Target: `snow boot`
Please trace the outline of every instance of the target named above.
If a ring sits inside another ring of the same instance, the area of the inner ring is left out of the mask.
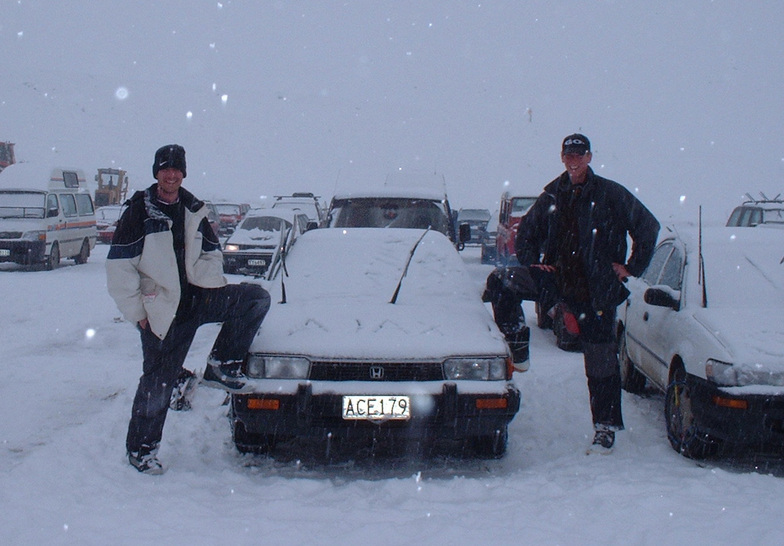
[[[169,407],[175,411],[187,411],[191,409],[191,404],[192,398],[199,381],[198,375],[188,369],[182,368],[172,390]]]

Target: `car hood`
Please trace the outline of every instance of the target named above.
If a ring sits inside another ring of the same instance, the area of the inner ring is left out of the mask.
[[[696,320],[707,330],[712,333],[725,348],[730,359],[738,366],[772,366],[784,372],[784,309],[776,307],[756,309],[722,307],[718,309],[710,308],[698,309],[694,314]]]
[[[251,352],[275,352],[306,355],[318,358],[437,359],[458,355],[506,355],[507,348],[462,260],[448,239],[439,232],[406,229],[355,228],[351,229],[327,228],[311,231],[301,236],[288,255],[286,269],[289,274],[272,280],[270,289],[273,303],[251,348]],[[397,297],[392,303],[399,282]]]

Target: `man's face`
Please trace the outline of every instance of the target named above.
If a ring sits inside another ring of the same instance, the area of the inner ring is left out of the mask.
[[[172,202],[178,195],[178,191],[183,181],[183,174],[179,169],[173,168],[159,169],[157,176],[158,184],[158,193],[160,198],[168,202]]]
[[[584,181],[592,155],[590,151],[589,151],[582,155],[574,153],[562,153],[561,158],[573,183],[581,183]]]

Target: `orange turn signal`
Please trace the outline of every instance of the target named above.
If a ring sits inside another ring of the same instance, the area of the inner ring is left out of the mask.
[[[476,409],[503,409],[507,408],[508,403],[505,398],[492,398],[488,399],[476,399]]]
[[[280,407],[280,400],[276,399],[256,398],[250,398],[247,402],[247,408],[253,410],[278,410]]]
[[[748,402],[744,400],[729,398],[725,398],[718,396],[714,396],[713,401],[715,405],[728,408],[744,410],[748,409]]]

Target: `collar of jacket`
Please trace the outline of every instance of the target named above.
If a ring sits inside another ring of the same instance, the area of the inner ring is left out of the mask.
[[[163,219],[168,218],[160,209],[157,205],[157,183],[154,183],[144,191],[144,200],[147,213],[150,218]],[[180,187],[179,192],[179,200],[190,212],[194,213],[200,210],[205,204],[186,189]]]

